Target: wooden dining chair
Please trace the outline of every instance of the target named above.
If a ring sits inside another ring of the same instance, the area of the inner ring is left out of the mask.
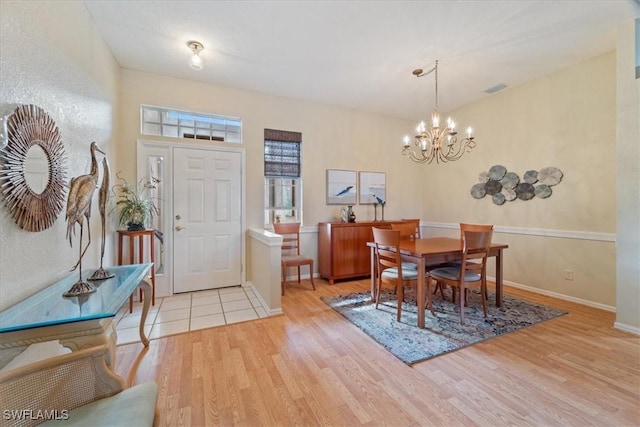
[[[421,238],[420,219],[402,219],[403,223],[392,223],[391,225],[392,229],[398,229],[401,233],[401,238],[417,239]],[[454,264],[446,261],[445,263],[427,264],[426,269],[427,272],[436,268],[452,266]],[[439,282],[433,290],[434,295],[439,289],[443,299],[445,298],[444,291],[444,285]],[[417,269],[417,264],[409,262],[403,262],[403,267],[412,267]]]
[[[466,231],[462,232],[462,242],[463,246],[462,259],[459,267],[447,267],[439,268],[429,271],[430,278],[439,283],[446,284],[459,289],[460,316],[461,324],[464,324],[464,308],[466,301],[466,290],[479,285],[484,315],[485,319],[487,316],[487,307],[486,262],[491,245],[492,233],[493,233],[492,226],[488,226],[485,231]]]
[[[477,232],[492,231],[494,226],[489,224],[487,225],[483,224],[459,223],[460,231],[460,241],[463,242],[463,235],[465,231],[479,231]],[[456,300],[455,288],[453,288],[452,302]],[[450,266],[459,266],[461,262],[452,262]],[[488,299],[488,291],[485,286],[485,294]]]
[[[375,308],[378,308],[383,283],[389,283],[396,287],[397,292],[397,321],[401,320],[402,305],[404,298],[404,288],[408,286],[417,285],[419,271],[415,268],[402,268],[401,254],[399,249],[400,241],[400,231],[391,229],[383,229],[372,227],[375,245],[374,256],[376,263],[376,272],[377,284]],[[427,286],[427,307],[431,307],[431,293],[429,289],[429,280],[425,279]],[[435,314],[431,308],[432,313]]]
[[[419,218],[415,218],[413,219],[402,219],[402,224],[408,224],[413,227],[414,233],[414,238],[418,239],[421,238],[420,220]]]
[[[404,239],[413,240],[419,237],[419,228],[417,228],[415,222],[409,222],[408,220],[404,220],[400,223],[391,223],[391,229],[399,231],[401,240]],[[408,268],[417,269],[418,268],[417,264],[412,262],[404,261],[402,264],[403,268]]]
[[[285,289],[287,269],[291,267],[296,267],[298,275],[298,283],[301,283],[301,266],[305,265],[309,265],[309,275],[311,284],[314,290],[316,289],[313,278],[314,264],[314,259],[300,254],[300,222],[295,223],[279,223],[273,224],[275,233],[283,236],[281,260],[281,294],[284,295]]]
[[[476,224],[464,223],[459,223],[460,231],[460,241],[463,242],[463,237],[464,231],[484,231],[493,230],[493,225]],[[452,262],[448,262],[438,265],[434,265],[427,269],[431,270],[435,268],[448,267],[460,267],[461,261],[453,261]],[[446,285],[440,282],[435,285],[433,290],[434,294],[439,290],[442,297],[444,300],[446,298],[444,294],[444,289]],[[455,302],[456,298],[456,289],[454,286],[452,289],[452,302]],[[488,299],[488,290],[486,293]]]

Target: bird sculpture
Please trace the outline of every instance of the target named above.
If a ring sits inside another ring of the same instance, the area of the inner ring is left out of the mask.
[[[103,268],[103,262],[105,247],[106,221],[105,215],[106,205],[109,198],[110,172],[107,157],[103,157],[102,164],[102,171],[103,169],[102,180],[99,192],[99,211],[101,219],[102,230],[101,241],[101,253],[100,266],[88,280],[104,280],[115,276],[114,274],[108,271]]]
[[[72,247],[72,238],[75,233],[75,228],[76,222],[80,227],[79,250],[79,258],[77,264],[70,270],[73,271],[79,267],[79,279],[63,296],[68,297],[81,295],[95,292],[95,287],[89,283],[82,280],[82,259],[91,242],[89,221],[91,213],[91,203],[93,195],[97,186],[98,174],[98,163],[96,157],[96,151],[105,154],[102,150],[99,149],[96,142],[92,142],[90,147],[91,159],[91,169],[89,174],[81,175],[71,179],[66,211],[67,231],[66,235]],[[82,247],[84,224],[86,218],[88,233],[88,242],[84,249]]]
[[[343,196],[344,195],[348,193],[353,187],[354,186],[348,186],[342,190],[335,195],[337,197]]]

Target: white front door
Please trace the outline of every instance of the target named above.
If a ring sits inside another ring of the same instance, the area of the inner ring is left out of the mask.
[[[173,154],[174,171],[173,242],[174,292],[177,293],[240,285],[242,280],[242,269],[241,190],[241,153],[230,151],[175,147]]]

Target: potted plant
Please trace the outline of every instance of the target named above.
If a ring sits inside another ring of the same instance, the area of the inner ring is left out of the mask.
[[[114,186],[113,190],[117,197],[115,208],[117,208],[119,225],[126,226],[129,231],[145,230],[151,224],[153,217],[159,213],[159,211],[154,202],[154,198],[152,197],[151,190],[155,189],[159,181],[156,177],[146,181],[143,179],[139,181],[136,187],[132,186],[123,178],[116,174],[121,183]]]

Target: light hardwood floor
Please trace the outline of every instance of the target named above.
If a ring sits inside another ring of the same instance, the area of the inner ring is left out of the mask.
[[[640,337],[612,329],[615,314],[510,288],[505,289],[508,294],[570,311],[564,316],[408,367],[319,300],[320,296],[368,289],[369,280],[340,282],[332,286],[318,278],[315,292],[303,281],[302,287],[290,286],[282,300],[284,315],[177,335],[151,341],[148,351],[138,342],[117,347],[116,371],[133,384],[153,380],[159,385],[157,426],[243,425],[248,426],[382,425],[403,426],[432,425],[529,426],[640,426]]]

